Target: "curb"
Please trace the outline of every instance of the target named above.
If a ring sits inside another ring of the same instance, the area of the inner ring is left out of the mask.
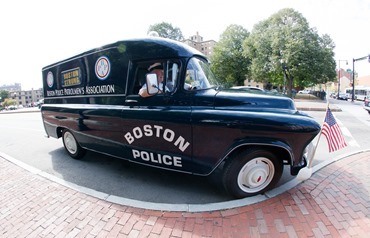
[[[6,111],[2,111],[1,110],[0,115],[3,114],[8,114],[23,113],[28,113],[41,112],[40,109],[16,109],[18,110]]]
[[[101,192],[88,188],[71,183],[21,162],[10,156],[4,153],[0,152],[0,157],[34,174],[74,190],[99,199],[116,204],[138,208],[161,211],[184,212],[208,212],[231,209],[254,204],[264,201],[277,196],[295,187],[306,180],[300,180],[296,177],[292,180],[280,186],[269,191],[262,195],[224,202],[201,204],[179,204],[157,203],[148,202],[124,198]],[[370,151],[370,150],[363,150],[350,153],[322,162],[312,168],[312,175],[321,169],[337,161],[358,154],[368,152]]]
[[[297,110],[300,111],[321,111],[325,112],[326,110],[326,108],[312,107],[297,107]],[[343,111],[339,108],[333,107],[335,108],[330,108],[332,112],[339,112]]]

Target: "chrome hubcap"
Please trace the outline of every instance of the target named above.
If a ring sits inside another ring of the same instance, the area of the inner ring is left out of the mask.
[[[71,154],[75,154],[77,150],[77,145],[76,141],[73,136],[70,132],[66,132],[64,135],[64,137],[65,145],[67,149]]]
[[[260,191],[264,189],[272,181],[275,170],[273,163],[269,159],[262,157],[257,157],[245,164],[238,174],[238,185],[243,192],[251,193],[255,193]]]

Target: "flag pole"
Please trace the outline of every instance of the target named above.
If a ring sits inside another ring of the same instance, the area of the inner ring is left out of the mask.
[[[314,146],[314,150],[310,159],[308,162],[307,168],[310,168],[312,164],[317,148],[321,137],[322,131],[323,126],[321,126],[320,129],[319,135],[315,148]],[[327,103],[325,115],[323,124],[325,123],[325,120],[326,116],[329,106],[329,100],[327,100]]]

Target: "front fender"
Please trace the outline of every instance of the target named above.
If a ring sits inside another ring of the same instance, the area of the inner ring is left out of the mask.
[[[297,175],[300,169],[307,166],[307,161],[309,156],[312,156],[313,145],[311,141],[305,149],[309,151],[304,150],[303,153],[295,154],[293,149],[287,143],[275,139],[263,138],[253,138],[247,139],[241,140],[236,143],[229,149],[227,153],[220,161],[218,165],[225,161],[234,157],[234,155],[238,154],[250,147],[257,147],[264,148],[274,153],[279,154],[278,158],[282,160],[283,164],[290,164],[290,175]]]
[[[270,138],[249,138],[238,141],[231,146],[222,160],[223,160],[240,151],[241,149],[242,151],[244,147],[256,146],[263,147],[275,148],[279,148],[283,150],[287,153],[288,157],[285,157],[284,161],[288,161],[290,163],[294,160],[294,156],[292,148],[286,143],[282,141],[276,139]]]
[[[264,148],[274,153],[277,153],[281,156],[279,156],[284,164],[288,164],[292,165],[294,158],[293,150],[291,148],[288,144],[281,141],[275,139],[263,138],[246,138],[248,139],[243,139],[236,142],[232,145],[230,147],[226,152],[224,156],[220,159],[213,169],[209,174],[211,174],[219,165],[225,161],[232,159],[234,156],[251,147],[257,147]]]

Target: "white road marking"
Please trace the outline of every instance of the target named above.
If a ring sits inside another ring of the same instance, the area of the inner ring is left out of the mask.
[[[343,123],[336,117],[334,116],[338,124],[339,125],[343,135],[345,136],[345,140],[347,144],[348,145],[354,147],[360,147],[360,146],[354,138],[350,132],[347,127],[345,127]]]

